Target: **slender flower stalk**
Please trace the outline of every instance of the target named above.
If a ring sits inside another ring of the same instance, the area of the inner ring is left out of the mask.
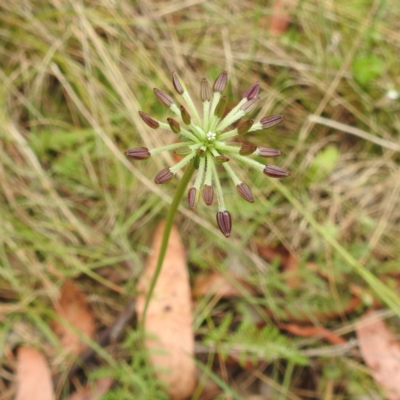
[[[167,122],[160,121],[139,110],[140,118],[152,129],[166,129],[178,136],[178,142],[153,149],[138,147],[127,150],[124,154],[135,160],[144,160],[164,151],[173,151],[183,158],[173,166],[161,170],[154,179],[156,185],[170,182],[178,171],[185,170],[168,211],[155,271],[150,283],[139,328],[144,349],[145,347],[145,324],[147,311],[163,264],[174,219],[185,190],[195,173],[194,181],[187,194],[189,208],[194,211],[201,196],[206,204],[211,207],[215,198],[218,205],[216,220],[221,231],[225,237],[230,237],[232,229],[232,216],[226,208],[222,188],[216,167],[224,169],[233,182],[239,195],[246,201],[253,203],[254,197],[248,185],[240,180],[231,165],[231,160],[240,161],[272,178],[288,177],[290,173],[275,165],[261,163],[246,156],[253,155],[264,157],[274,157],[282,154],[279,150],[263,146],[259,147],[251,144],[228,143],[226,140],[238,135],[244,136],[246,133],[269,128],[282,121],[283,117],[279,115],[264,117],[258,123],[248,117],[255,109],[259,101],[259,82],[254,83],[246,90],[238,104],[226,114],[227,100],[222,94],[227,84],[227,74],[225,70],[217,78],[211,88],[206,79],[201,80],[200,95],[203,106],[202,113],[198,112],[184,84],[176,73],[172,73],[172,83],[175,90],[183,99],[186,104],[178,106],[170,95],[155,87],[154,92],[157,99],[173,113],[182,120],[183,124],[172,118],[167,118]]]
[[[173,224],[173,222],[183,195],[184,197],[185,190],[195,170],[193,161],[191,161],[187,167],[178,186],[167,214],[163,234],[155,271],[153,276],[150,282],[149,289],[146,295],[145,303],[142,316],[139,327],[143,348],[145,348],[145,324],[147,312],[157,281],[161,271],[168,245],[169,239]]]
[[[154,180],[156,184],[163,184],[171,181],[177,172],[190,164],[197,173],[187,195],[189,209],[195,210],[201,196],[208,207],[212,205],[215,197],[218,205],[217,223],[221,231],[226,237],[230,237],[232,226],[232,217],[225,207],[224,197],[216,167],[224,169],[233,182],[239,195],[248,202],[253,203],[254,198],[248,185],[240,180],[231,164],[231,160],[242,162],[272,178],[281,178],[290,176],[289,172],[277,166],[270,164],[264,164],[247,156],[254,155],[260,157],[275,157],[282,154],[280,150],[264,146],[259,147],[245,143],[241,144],[226,141],[238,135],[243,136],[250,132],[271,128],[283,120],[282,115],[275,115],[263,117],[257,122],[248,116],[256,109],[260,99],[258,95],[260,87],[259,83],[255,82],[244,92],[241,100],[226,115],[227,99],[222,93],[227,85],[227,74],[225,70],[216,79],[212,87],[204,77],[200,85],[200,98],[203,104],[202,111],[198,112],[186,87],[176,72],[172,72],[172,83],[175,90],[184,100],[185,106],[176,104],[173,98],[162,90],[155,88],[154,92],[158,100],[173,113],[182,120],[182,124],[172,118],[167,118],[167,123],[158,120],[141,111],[139,113],[143,121],[153,129],[161,128],[172,132],[177,135],[179,142],[149,150],[144,147],[130,149],[125,152],[127,156],[137,160],[143,160],[163,151],[172,151],[184,157],[172,167],[165,168],[158,173]]]

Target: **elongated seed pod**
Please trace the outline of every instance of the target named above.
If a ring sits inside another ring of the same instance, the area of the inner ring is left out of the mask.
[[[185,124],[186,125],[190,125],[191,121],[191,117],[187,110],[186,110],[184,106],[180,106],[181,116],[182,119]]]
[[[172,104],[174,104],[173,98],[161,90],[154,88],[153,90],[158,100],[164,105],[168,107],[171,107]]]
[[[182,85],[178,76],[175,71],[173,72],[172,73],[172,82],[174,87],[178,94],[183,94],[184,92],[183,85]]]
[[[251,113],[256,107],[260,99],[259,97],[255,97],[248,101],[244,104],[241,106],[241,110],[247,114]]]
[[[248,155],[252,154],[256,151],[257,147],[257,146],[250,144],[244,143],[241,145],[241,149],[239,150],[239,154],[244,155]]]
[[[166,183],[172,179],[174,175],[170,170],[169,168],[165,168],[158,173],[154,179],[154,182],[157,184],[162,184]]]
[[[129,149],[125,151],[125,155],[136,160],[143,160],[149,158],[151,155],[148,149],[149,148],[143,147],[137,147],[139,148],[135,148]]]
[[[283,116],[281,115],[273,115],[271,116],[265,117],[260,120],[261,126],[262,124],[262,129],[267,129],[279,123],[283,120]]]
[[[219,101],[215,109],[214,114],[215,116],[219,118],[223,118],[226,108],[227,104],[227,100],[226,96],[222,96]]]
[[[242,135],[248,132],[254,123],[254,121],[253,119],[249,119],[249,120],[242,121],[238,124],[237,129],[238,135]]]
[[[154,129],[157,129],[159,126],[160,125],[158,121],[154,120],[151,116],[141,111],[139,111],[139,114],[143,121],[150,127]]]
[[[217,223],[221,231],[227,238],[230,237],[232,226],[232,221],[230,213],[226,210],[222,210],[224,211],[218,211],[217,216],[216,214]]]
[[[251,203],[254,203],[254,198],[250,189],[248,185],[244,183],[242,183],[238,185],[237,184],[236,188],[241,197],[247,201]]]
[[[204,77],[201,82],[200,97],[202,101],[203,102],[212,100],[211,99],[211,90],[210,86],[208,82]]]
[[[287,171],[277,166],[268,164],[269,165],[265,165],[263,172],[266,175],[273,178],[282,178],[287,177],[291,175],[290,172]]]
[[[189,189],[187,199],[188,197],[188,201],[189,207],[191,210],[195,210],[197,203],[196,198],[197,198],[196,194],[197,190],[195,187],[193,187]]]
[[[227,72],[225,71],[223,71],[216,79],[213,86],[213,92],[217,92],[222,93],[226,86],[227,82]]]
[[[257,97],[259,90],[259,82],[256,82],[253,84],[244,92],[243,97],[244,98],[248,98],[246,99],[251,100],[256,97]]]
[[[172,118],[167,118],[167,121],[173,133],[174,132],[175,134],[179,134],[181,130],[180,126],[178,122]]]
[[[263,157],[275,157],[281,155],[282,153],[280,150],[272,148],[262,146],[257,148],[257,154]]]
[[[210,185],[204,185],[202,189],[202,196],[204,201],[206,205],[210,206],[213,203],[214,193],[213,187]]]

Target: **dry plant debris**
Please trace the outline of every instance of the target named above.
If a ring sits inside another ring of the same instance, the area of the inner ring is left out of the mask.
[[[148,338],[145,343],[150,351],[150,358],[158,377],[168,384],[168,391],[173,399],[185,399],[193,393],[196,385],[196,368],[192,358],[194,354],[194,336],[192,324],[192,303],[185,251],[178,230],[174,227],[171,233],[165,258],[162,269],[155,287],[153,298],[151,299],[145,323]],[[142,294],[137,297],[137,314],[140,321],[142,313],[148,286],[155,269],[163,231],[164,222],[161,222],[155,231],[152,247],[152,252],[147,261],[145,269],[138,283],[138,289]]]

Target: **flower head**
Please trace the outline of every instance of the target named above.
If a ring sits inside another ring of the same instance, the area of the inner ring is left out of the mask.
[[[172,81],[175,91],[182,96],[186,104],[187,109],[183,106],[178,107],[171,96],[155,87],[154,92],[158,100],[167,107],[182,120],[183,124],[172,118],[167,118],[167,123],[159,121],[141,111],[139,113],[143,121],[150,127],[154,129],[160,128],[168,130],[178,135],[179,141],[175,143],[150,150],[144,147],[130,149],[125,152],[127,156],[137,160],[143,160],[163,151],[174,150],[176,154],[183,155],[182,159],[172,167],[163,169],[155,176],[155,183],[162,184],[171,180],[176,173],[191,161],[195,163],[197,173],[192,186],[188,193],[188,201],[190,209],[195,210],[201,195],[207,206],[213,203],[215,192],[218,204],[217,223],[222,232],[226,237],[230,236],[232,224],[231,214],[226,210],[222,189],[216,168],[219,164],[224,168],[235,185],[240,196],[247,201],[253,203],[254,199],[249,187],[239,179],[231,165],[230,159],[242,162],[270,177],[277,178],[289,177],[290,173],[279,167],[270,164],[266,165],[247,157],[252,154],[264,157],[274,157],[282,154],[279,150],[263,146],[259,147],[251,144],[241,144],[227,141],[235,136],[269,128],[282,121],[283,117],[279,115],[267,116],[256,122],[248,117],[258,104],[259,82],[254,83],[246,90],[238,104],[226,114],[227,99],[222,93],[227,83],[227,74],[225,70],[217,78],[211,88],[205,77],[201,82],[200,95],[203,106],[201,116],[195,107],[193,101],[184,84],[176,73],[172,72]]]

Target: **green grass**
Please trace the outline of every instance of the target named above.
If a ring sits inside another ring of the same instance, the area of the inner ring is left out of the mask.
[[[136,112],[142,110],[162,119],[170,116],[154,97],[153,86],[172,93],[170,73],[176,69],[193,94],[199,91],[201,77],[211,81],[225,68],[230,78],[226,94],[234,101],[256,80],[261,82],[259,115],[284,114],[285,122],[266,132],[245,137],[249,142],[281,149],[285,155],[277,159],[276,164],[291,171],[293,177],[277,182],[244,167],[238,173],[251,187],[257,201],[252,206],[241,200],[226,176],[223,180],[227,207],[233,218],[233,236],[227,241],[215,225],[216,207],[199,206],[192,214],[184,201],[176,222],[184,239],[193,280],[199,272],[239,270],[259,294],[218,302],[205,298],[194,308],[200,373],[214,381],[227,398],[245,398],[265,387],[277,399],[353,399],[360,395],[379,396],[379,391],[353,346],[341,351],[321,340],[300,338],[279,330],[275,322],[306,315],[313,324],[346,333],[346,340],[354,339],[354,323],[376,300],[399,316],[398,275],[400,260],[400,172],[399,159],[400,100],[388,98],[388,90],[400,90],[398,71],[400,5],[395,1],[288,1],[291,25],[280,38],[269,35],[267,21],[273,8],[263,2],[136,3],[123,0],[118,2],[42,1],[27,0],[0,4],[0,342],[12,350],[22,342],[36,345],[47,355],[54,372],[63,374],[67,364],[56,358],[57,340],[49,327],[58,289],[67,277],[75,280],[87,296],[101,326],[107,326],[135,293],[136,282],[149,250],[150,237],[158,221],[163,218],[178,181],[159,187],[151,181],[158,171],[173,163],[171,154],[163,154],[141,163],[126,160],[123,151],[134,146],[156,147],[175,139],[166,133],[149,129]],[[113,355],[102,349],[97,367],[88,372],[91,377],[111,373],[118,381],[106,399],[121,398],[123,390],[144,400],[157,391],[157,398],[168,398],[143,367],[135,324],[129,327]],[[268,263],[257,254],[257,245],[283,245],[299,258],[300,285],[290,289],[276,263]],[[15,365],[0,351],[0,400],[13,398],[12,372]],[[249,368],[239,363],[223,374],[226,353],[238,348],[255,363]],[[349,282],[362,288],[361,304],[350,313],[340,314],[351,295]],[[266,324],[258,337],[245,326],[250,321]],[[111,266],[119,279],[106,278]],[[58,391],[65,397],[69,389],[67,384]],[[324,320],[320,317],[333,313],[338,317]],[[373,136],[360,137],[352,128]],[[312,262],[318,266],[314,271],[306,267]],[[339,130],[334,122],[348,126]],[[268,349],[275,344],[273,355]]]

